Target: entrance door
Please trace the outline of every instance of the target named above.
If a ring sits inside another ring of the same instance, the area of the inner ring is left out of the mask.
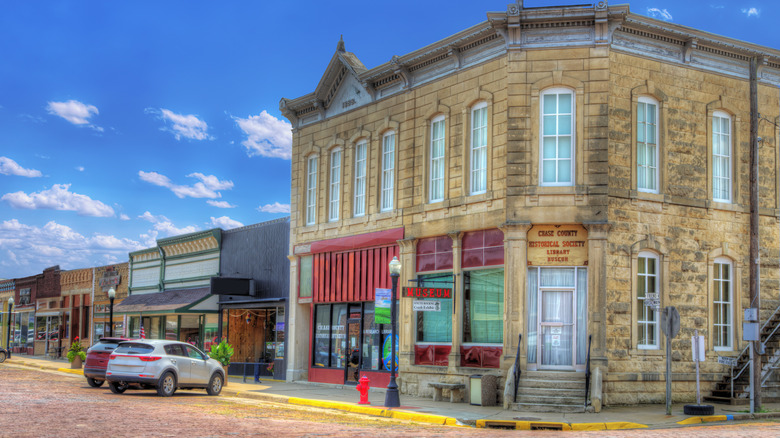
[[[574,323],[574,291],[568,290],[542,290],[540,304],[540,320],[539,325],[540,341],[538,345],[540,361],[540,366],[547,369],[573,369],[574,365],[575,342]]]
[[[345,382],[357,384],[359,378],[360,362],[362,357],[361,346],[361,331],[362,314],[360,305],[349,305],[349,312],[347,322],[347,348],[345,352]]]

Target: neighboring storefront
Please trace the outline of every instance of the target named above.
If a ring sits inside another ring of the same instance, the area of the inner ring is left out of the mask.
[[[38,287],[38,276],[23,277],[15,280],[15,290],[14,305],[11,317],[11,349],[14,354],[19,354],[32,355],[34,351],[35,323],[35,306]]]
[[[286,378],[286,343],[287,308],[289,289],[289,261],[287,257],[289,246],[289,217],[277,220],[251,225],[222,232],[222,245],[219,271],[222,275],[211,278],[211,292],[219,296],[220,320],[220,336],[228,341],[234,349],[230,373],[238,375],[246,374],[257,378],[270,377],[281,380]]]
[[[399,255],[398,240],[403,238],[403,227],[390,230],[321,241],[295,246],[294,251],[299,272],[296,312],[297,321],[310,321],[308,334],[309,344],[307,372],[309,381],[340,384],[347,383],[355,384],[361,375],[369,376],[372,386],[386,386],[389,382],[390,333],[391,329],[389,322],[377,324],[375,317],[376,289],[391,289],[391,281],[388,271],[389,262]]]
[[[8,322],[10,317],[9,310],[9,301],[12,297],[15,300],[14,296],[15,292],[15,279],[10,279],[8,280],[0,280],[0,346],[7,348],[10,346],[8,345],[9,339],[8,332],[9,326]]]
[[[92,330],[94,341],[110,334],[120,337],[125,336],[126,323],[124,314],[113,314],[113,330],[109,330],[110,320],[110,301],[108,295],[109,289],[114,288],[116,294],[114,301],[115,308],[128,296],[128,262],[104,266],[94,268],[95,273],[92,287],[93,293],[93,307]]]
[[[129,295],[120,303],[114,306],[115,317],[125,318],[127,328],[124,332],[128,337],[137,338],[143,336],[148,339],[172,339],[190,343],[202,349],[208,350],[212,344],[218,342],[218,298],[210,293],[210,279],[219,273],[221,238],[221,229],[214,229],[158,240],[156,247],[130,253],[129,272]]]

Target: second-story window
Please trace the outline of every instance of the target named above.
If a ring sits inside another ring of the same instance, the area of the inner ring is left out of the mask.
[[[470,160],[470,173],[469,177],[470,185],[470,195],[478,194],[486,192],[487,179],[487,103],[483,102],[473,106],[471,114],[471,127]]]
[[[544,92],[542,96],[541,113],[542,117],[541,124],[541,168],[540,177],[541,185],[548,186],[569,186],[573,184],[574,164],[574,96],[571,90],[560,88],[554,88]]]
[[[437,202],[444,200],[444,186],[445,182],[444,178],[445,168],[445,119],[443,115],[437,117],[432,120],[431,127],[430,162],[429,202]]]
[[[315,155],[308,158],[307,169],[307,179],[306,202],[306,225],[311,225],[315,224],[316,220],[317,177],[318,158]]]
[[[337,221],[339,218],[340,192],[341,160],[341,149],[336,149],[331,152],[330,167],[329,219],[329,221]]]
[[[655,100],[643,96],[638,99],[637,108],[637,190],[647,192],[658,193],[658,146],[657,142],[658,134],[658,104]]]
[[[731,128],[730,117],[724,112],[718,111],[713,114],[712,130],[713,160],[712,166],[713,188],[713,197],[715,201],[724,202],[731,202],[732,194],[731,185],[732,163]]]
[[[361,141],[356,145],[355,152],[355,173],[354,196],[354,216],[357,217],[365,215],[366,197],[366,175],[367,145],[365,141]]]
[[[380,211],[388,211],[393,209],[394,193],[394,175],[395,153],[395,132],[392,131],[385,134],[382,141],[382,159]]]

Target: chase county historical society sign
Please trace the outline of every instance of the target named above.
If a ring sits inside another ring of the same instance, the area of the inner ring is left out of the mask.
[[[528,232],[527,236],[528,246],[527,257],[529,266],[586,266],[588,262],[587,230],[582,225],[534,225]]]

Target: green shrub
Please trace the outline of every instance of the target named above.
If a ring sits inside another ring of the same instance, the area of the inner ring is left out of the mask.
[[[210,357],[220,362],[224,368],[225,367],[229,366],[232,357],[234,353],[233,347],[223,339],[219,344],[212,345],[209,354]]]

